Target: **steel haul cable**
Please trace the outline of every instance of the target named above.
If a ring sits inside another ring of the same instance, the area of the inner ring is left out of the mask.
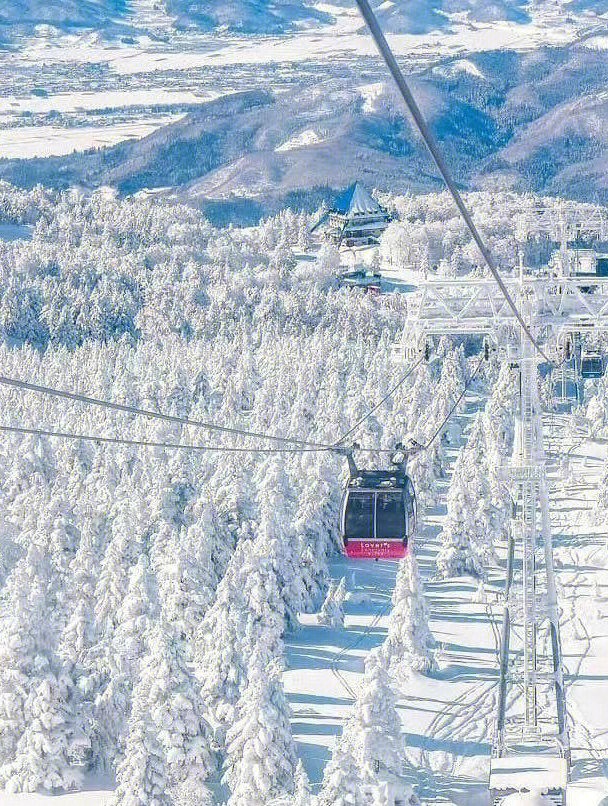
[[[470,386],[478,374],[484,360],[483,353],[473,373],[466,382],[459,396],[442,422],[427,443],[423,446],[423,450],[428,450],[428,449],[439,435],[459,405]]]
[[[422,361],[421,357],[373,408],[333,445],[318,444],[274,436],[269,438],[289,443],[287,447],[258,447],[203,445],[142,440],[86,434],[80,434],[55,430],[12,425],[0,425],[0,433],[12,433],[59,438],[138,447],[152,447],[203,452],[254,453],[272,454],[283,453],[287,454],[332,452],[400,387]],[[65,398],[78,400],[132,413],[145,415],[186,425],[199,426],[198,422],[170,415],[166,415],[59,390],[53,388],[7,378],[0,376],[0,383]],[[472,382],[477,375],[484,359],[482,355],[474,372],[465,384],[460,395],[434,434],[422,450],[427,450],[435,440],[458,406]],[[392,449],[356,447],[360,452],[392,454]],[[221,430],[237,433],[243,436],[268,436],[252,432],[242,431],[221,426]]]
[[[252,437],[307,447],[329,450],[331,446],[326,444],[309,442],[295,438],[277,436],[200,421],[190,419],[139,408],[132,406],[89,396],[4,376],[0,376],[0,384],[24,390],[32,391],[42,394],[71,400],[123,412],[185,425],[241,436]]]
[[[173,443],[161,443],[168,447],[181,447],[197,450],[223,450],[237,452],[280,452],[291,453],[304,452],[303,448],[313,452],[331,451],[338,446],[384,403],[389,399],[423,361],[422,356],[400,379],[383,398],[334,444],[311,442],[295,438],[278,436],[175,416],[89,396],[5,376],[0,376],[0,384],[19,389],[70,400],[109,409],[188,426],[198,427],[239,436],[271,440],[298,447],[300,451],[293,448],[277,449],[245,448],[214,446],[183,446]],[[96,437],[89,435],[77,435],[64,432],[49,431],[39,435],[112,442],[119,438]],[[162,444],[133,440],[127,441],[123,439],[124,444],[148,446],[159,446]],[[22,427],[1,426],[0,431],[15,430]],[[23,426],[22,433],[34,433],[36,429],[28,429]],[[381,450],[361,448],[362,451],[385,452]]]
[[[335,446],[341,445],[347,437],[357,430],[360,425],[361,425],[384,403],[400,388],[407,379],[420,365],[424,359],[423,355],[400,379],[378,403],[369,411],[336,442]]]
[[[60,438],[139,447],[153,447],[173,449],[179,449],[206,452],[263,453],[284,453],[325,452],[332,449],[328,447],[273,447],[269,448],[259,447],[215,446],[139,440],[117,437],[110,437],[97,435],[81,434],[52,430],[33,428],[21,426],[0,425],[0,432]]]

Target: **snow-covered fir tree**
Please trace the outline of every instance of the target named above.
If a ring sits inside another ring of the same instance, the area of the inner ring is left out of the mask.
[[[318,616],[318,623],[333,628],[341,628],[344,624],[344,608],[343,606],[346,594],[345,579],[343,578],[338,582],[332,580],[327,590],[327,593]]]
[[[271,798],[294,792],[294,778],[296,767],[296,757],[289,719],[289,708],[284,694],[280,677],[281,666],[275,661],[268,662],[264,653],[254,649],[248,668],[248,683],[238,704],[236,719],[226,736],[226,751],[223,779],[232,792],[228,802],[233,806],[264,806]]]
[[[60,665],[40,656],[35,671],[35,683],[26,702],[27,724],[17,744],[14,761],[0,768],[0,778],[8,792],[33,792],[41,790],[51,793],[77,788],[82,782],[90,744],[90,740],[82,723],[87,714],[79,708],[79,697],[69,676],[64,673]]]
[[[170,792],[183,786],[191,795],[196,786],[202,803],[208,795],[205,782],[215,768],[215,751],[212,731],[205,718],[198,683],[188,668],[186,651],[183,638],[177,633],[174,625],[161,621],[158,625],[150,628],[146,640],[147,651],[142,659],[140,679],[133,693],[133,702],[124,755],[117,772],[118,786],[116,804],[147,803],[159,795],[157,783],[164,780],[165,790],[161,796],[171,802]]]
[[[324,770],[323,780],[318,798],[320,804],[324,806],[367,806],[367,799],[363,783],[353,751],[348,744],[338,741]]]
[[[392,609],[389,617],[388,632],[383,645],[383,653],[392,672],[400,677],[406,677],[411,670],[425,672],[431,670],[435,665],[433,651],[434,641],[428,625],[428,615],[416,560],[411,550],[400,562],[392,598]]]
[[[468,575],[479,576],[483,575],[483,568],[481,564],[475,541],[476,530],[474,515],[469,504],[468,496],[467,481],[463,472],[462,451],[454,470],[447,496],[447,513],[440,536],[441,546],[436,558],[437,573],[440,578]]]
[[[378,650],[370,652],[366,659],[363,683],[341,737],[341,742],[350,747],[357,765],[361,779],[365,784],[378,783],[382,780],[391,780],[401,775],[404,761],[404,742],[401,732],[401,722],[396,707],[396,699],[382,653]]]

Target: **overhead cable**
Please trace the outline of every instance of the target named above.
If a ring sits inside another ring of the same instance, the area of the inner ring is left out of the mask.
[[[457,207],[500,290],[527,337],[538,352],[547,362],[552,363],[540,347],[523,318],[505,284],[490,252],[480,235],[464,202],[454,182],[436,141],[421,111],[389,46],[377,20],[367,0],[355,0],[370,31],[378,49],[387,66],[414,121]]]
[[[484,361],[483,353],[477,365],[477,366],[472,374],[466,382],[459,396],[442,422],[427,443],[423,446],[422,450],[424,451],[428,450],[435,440],[438,437],[449,420],[458,407],[471,384],[476,377]]]
[[[241,436],[268,440],[305,447],[313,447],[319,449],[328,449],[332,446],[319,443],[309,442],[294,438],[278,436],[195,420],[139,408],[125,404],[113,402],[30,382],[4,376],[0,376],[0,384],[52,396],[76,401],[105,408],[189,426]]]
[[[419,360],[410,368],[378,403],[371,409],[336,442],[335,447],[339,446],[355,431],[384,403],[400,388],[407,379],[422,362],[425,356],[421,356]]]
[[[38,436],[53,437],[76,440],[81,440],[100,443],[140,447],[179,449],[201,452],[263,453],[271,454],[278,453],[301,453],[310,452],[315,453],[329,451],[330,447],[287,447],[283,448],[243,447],[187,444],[156,441],[139,440],[117,437],[100,436],[34,428],[19,426],[0,425],[0,432],[15,433]]]
[[[333,452],[333,446],[309,447],[305,446],[283,447],[255,447],[189,444],[160,441],[137,440],[128,438],[103,436],[88,434],[80,434],[55,430],[9,425],[0,425],[0,433],[11,433],[76,440],[80,440],[98,443],[150,448],[161,448],[202,452],[221,452],[247,454],[292,454]],[[389,449],[364,448],[357,448],[360,452],[369,453],[393,453]]]

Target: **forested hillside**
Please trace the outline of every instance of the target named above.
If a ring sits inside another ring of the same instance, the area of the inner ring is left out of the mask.
[[[391,354],[405,315],[406,294],[370,296],[336,287],[337,252],[327,245],[311,251],[307,216],[287,212],[250,229],[216,230],[194,210],[155,201],[119,200],[106,193],[22,191],[3,184],[0,199],[1,221],[31,225],[32,239],[2,243],[0,426],[5,430],[0,445],[2,532],[0,544],[0,783],[10,792],[77,790],[102,772],[116,780],[115,803],[189,804],[229,799],[231,806],[261,806],[278,797],[301,806],[313,798],[295,748],[282,681],[285,637],[298,629],[300,613],[319,613],[319,624],[336,625],[343,619],[344,585],[330,584],[328,564],[339,550],[336,523],[344,460],[328,450],[259,438],[257,432],[331,446],[386,394],[397,378]],[[430,448],[416,456],[410,467],[421,506],[436,505],[446,470],[446,448],[459,440],[458,432],[440,430],[467,383],[492,394],[473,427],[452,477],[437,573],[485,575],[508,513],[500,473],[510,442],[509,375],[443,340],[429,362],[420,363],[410,380],[352,433],[375,467],[387,462],[384,452],[409,435]],[[363,688],[319,787],[320,803],[335,803],[339,792],[359,793],[376,779],[371,757],[398,776],[409,763],[402,751],[390,678],[433,671],[436,663],[415,561],[410,555],[399,570],[386,642],[368,661]],[[468,270],[452,259],[468,245],[442,195],[390,200],[403,218],[385,237],[393,262],[410,260],[397,246],[409,231],[446,272]],[[228,433],[121,412],[6,385],[10,378],[246,432]],[[482,193],[471,201],[495,223],[489,235],[506,260],[513,246],[505,221],[494,216],[491,196]],[[503,196],[505,214],[524,216],[534,200]]]
[[[252,786],[251,750],[243,751],[241,726],[273,705],[277,714],[264,756],[269,769],[254,802],[294,791],[295,759],[280,679],[283,631],[296,628],[298,612],[319,609],[328,587],[327,561],[338,550],[335,526],[343,463],[332,454],[281,447],[285,452],[265,454],[274,442],[152,421],[1,386],[2,425],[154,442],[156,447],[117,446],[31,435],[6,434],[1,447],[3,536],[1,548],[1,780],[10,791],[77,788],[91,771],[117,771],[117,803],[130,804],[136,790],[168,802],[182,786],[204,799],[206,787],[226,786],[236,804]],[[295,261],[294,252],[309,244],[305,218],[286,214],[252,230],[217,232],[192,211],[166,205],[36,191],[25,193],[3,187],[2,217],[35,224],[32,241],[4,244],[3,371],[5,375],[175,415],[244,429],[331,443],[386,391],[393,381],[389,350],[403,320],[404,304],[398,296],[374,300],[333,287],[336,256],[325,247],[314,261]],[[357,434],[365,448],[390,448],[409,431],[423,441],[448,410],[467,372],[461,355],[442,370],[422,366],[409,392],[368,420]],[[431,496],[433,474],[442,472],[440,442],[413,469],[422,497]],[[226,446],[226,451],[172,450],[171,444]],[[433,397],[432,416],[419,417]],[[278,672],[266,677],[269,662]],[[437,381],[443,392],[431,395]]]

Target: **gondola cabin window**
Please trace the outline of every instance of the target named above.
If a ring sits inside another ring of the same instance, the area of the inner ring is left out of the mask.
[[[381,492],[376,495],[376,516],[375,520],[376,526],[375,537],[379,539],[401,537],[405,532],[405,516],[402,493],[400,492]]]
[[[373,535],[373,523],[374,497],[373,493],[363,492],[351,492],[348,506],[346,510],[345,525],[345,534],[348,539],[366,539]]]

